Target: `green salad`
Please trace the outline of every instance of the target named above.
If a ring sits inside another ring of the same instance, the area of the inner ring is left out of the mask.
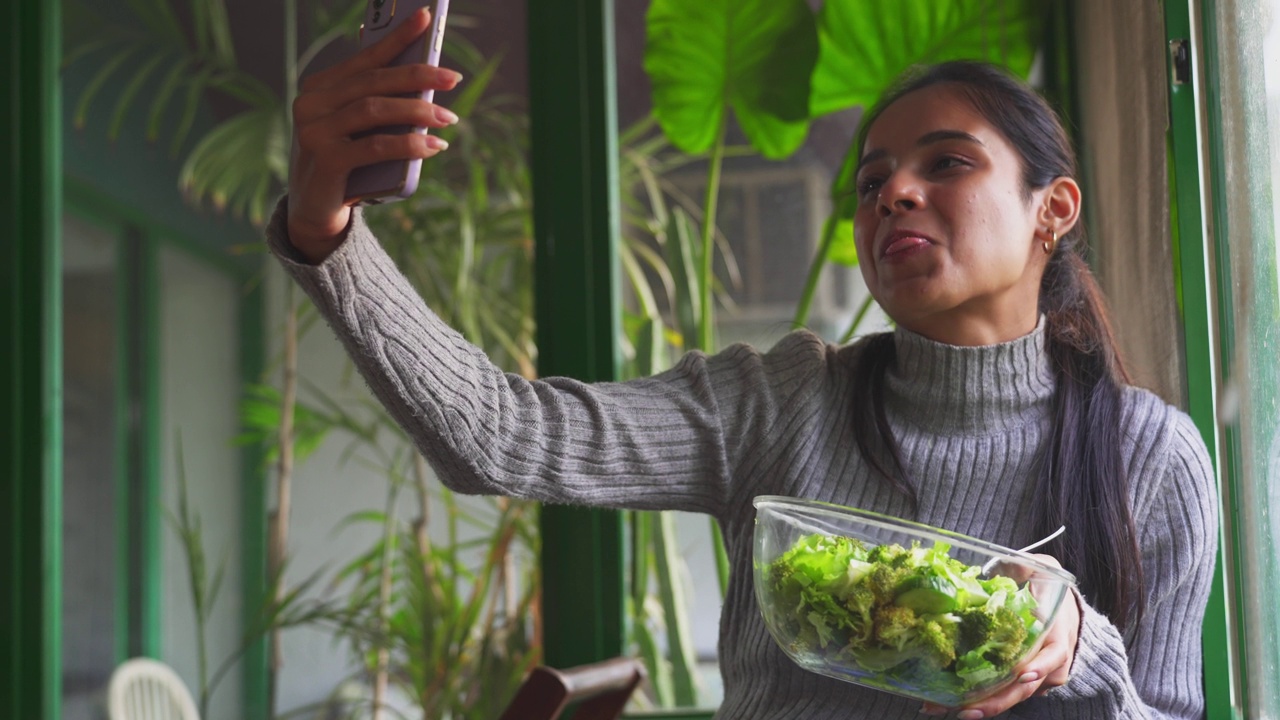
[[[856,664],[868,676],[894,686],[902,685],[959,695],[1008,677],[1013,666],[1043,633],[1044,625],[1032,612],[1037,603],[1029,590],[1008,577],[981,578],[981,569],[949,557],[950,545],[939,541],[929,548],[891,544],[868,547],[856,539],[818,534],[802,537],[794,546],[770,564],[764,577],[773,599],[767,611],[783,634],[791,638],[791,651],[831,666]]]

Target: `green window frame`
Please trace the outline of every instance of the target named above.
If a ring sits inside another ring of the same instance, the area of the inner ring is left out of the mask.
[[[1166,39],[1168,43],[1167,72],[1170,123],[1168,133],[1171,163],[1169,174],[1170,207],[1175,209],[1173,232],[1176,283],[1181,292],[1180,319],[1183,327],[1188,411],[1200,432],[1220,478],[1224,478],[1218,456],[1217,393],[1218,388],[1209,256],[1210,250],[1203,214],[1201,135],[1196,66],[1200,55],[1193,29],[1193,6],[1188,0],[1166,0],[1164,7]],[[1221,542],[1202,630],[1202,646],[1205,668],[1228,668],[1228,672],[1204,672],[1204,684],[1207,719],[1226,720],[1240,715],[1235,698],[1235,667],[1227,594],[1226,565],[1236,556],[1233,543]],[[1228,498],[1235,493],[1219,491]]]
[[[620,231],[616,160],[617,147],[613,0],[573,0],[549,4],[527,3],[535,256],[535,300],[540,374],[566,376],[589,381],[606,381],[618,378],[619,270],[616,249]],[[623,539],[620,512],[544,505],[540,517],[546,662],[553,667],[568,667],[617,656],[623,652]]]
[[[6,199],[0,245],[0,341],[6,350],[0,355],[0,490],[0,629],[0,716],[55,719],[61,691],[60,615],[60,537],[61,357],[59,237],[61,210],[60,108],[59,103],[60,3],[6,3],[3,16],[6,35],[3,76],[7,99],[1,118],[5,172],[0,196]]]

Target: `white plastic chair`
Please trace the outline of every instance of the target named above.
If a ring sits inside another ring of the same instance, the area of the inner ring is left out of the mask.
[[[186,685],[176,672],[163,663],[147,658],[134,658],[123,663],[113,672],[108,688],[108,713],[111,720],[200,720],[197,707]]]

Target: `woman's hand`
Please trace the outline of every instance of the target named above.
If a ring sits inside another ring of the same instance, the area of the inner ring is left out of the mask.
[[[1049,628],[1038,653],[1017,667],[1015,682],[974,704],[963,707],[957,716],[961,720],[974,720],[993,717],[1034,695],[1043,693],[1067,683],[1072,665],[1079,635],[1081,619],[1080,610],[1074,593],[1070,592],[1063,600],[1054,622]],[[941,715],[950,712],[948,708],[926,703],[920,712],[931,715]],[[1062,567],[1051,555],[1035,554],[1036,558],[1048,565]]]
[[[430,89],[446,91],[455,88],[462,77],[454,71],[421,64],[386,67],[429,26],[429,13],[424,9],[414,14],[382,40],[337,65],[306,78],[293,105],[295,147],[289,177],[288,233],[291,242],[310,262],[319,262],[337,247],[349,221],[351,209],[344,202],[347,177],[354,168],[381,161],[432,157],[448,146],[441,138],[427,134],[372,135],[356,139],[352,135],[386,125],[406,125],[439,128],[455,123],[459,118],[446,109],[416,98],[395,97]]]

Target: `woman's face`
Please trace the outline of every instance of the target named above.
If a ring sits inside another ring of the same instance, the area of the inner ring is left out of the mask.
[[[955,345],[984,345],[1015,339],[1032,331],[1038,320],[1038,292],[1046,258],[1036,234],[1038,213],[1046,191],[1033,191],[1029,200],[1023,197],[1021,160],[1009,142],[971,106],[961,91],[944,83],[909,93],[885,109],[869,130],[857,175],[858,206],[855,218],[855,237],[863,276],[873,296],[896,323],[928,338]]]

